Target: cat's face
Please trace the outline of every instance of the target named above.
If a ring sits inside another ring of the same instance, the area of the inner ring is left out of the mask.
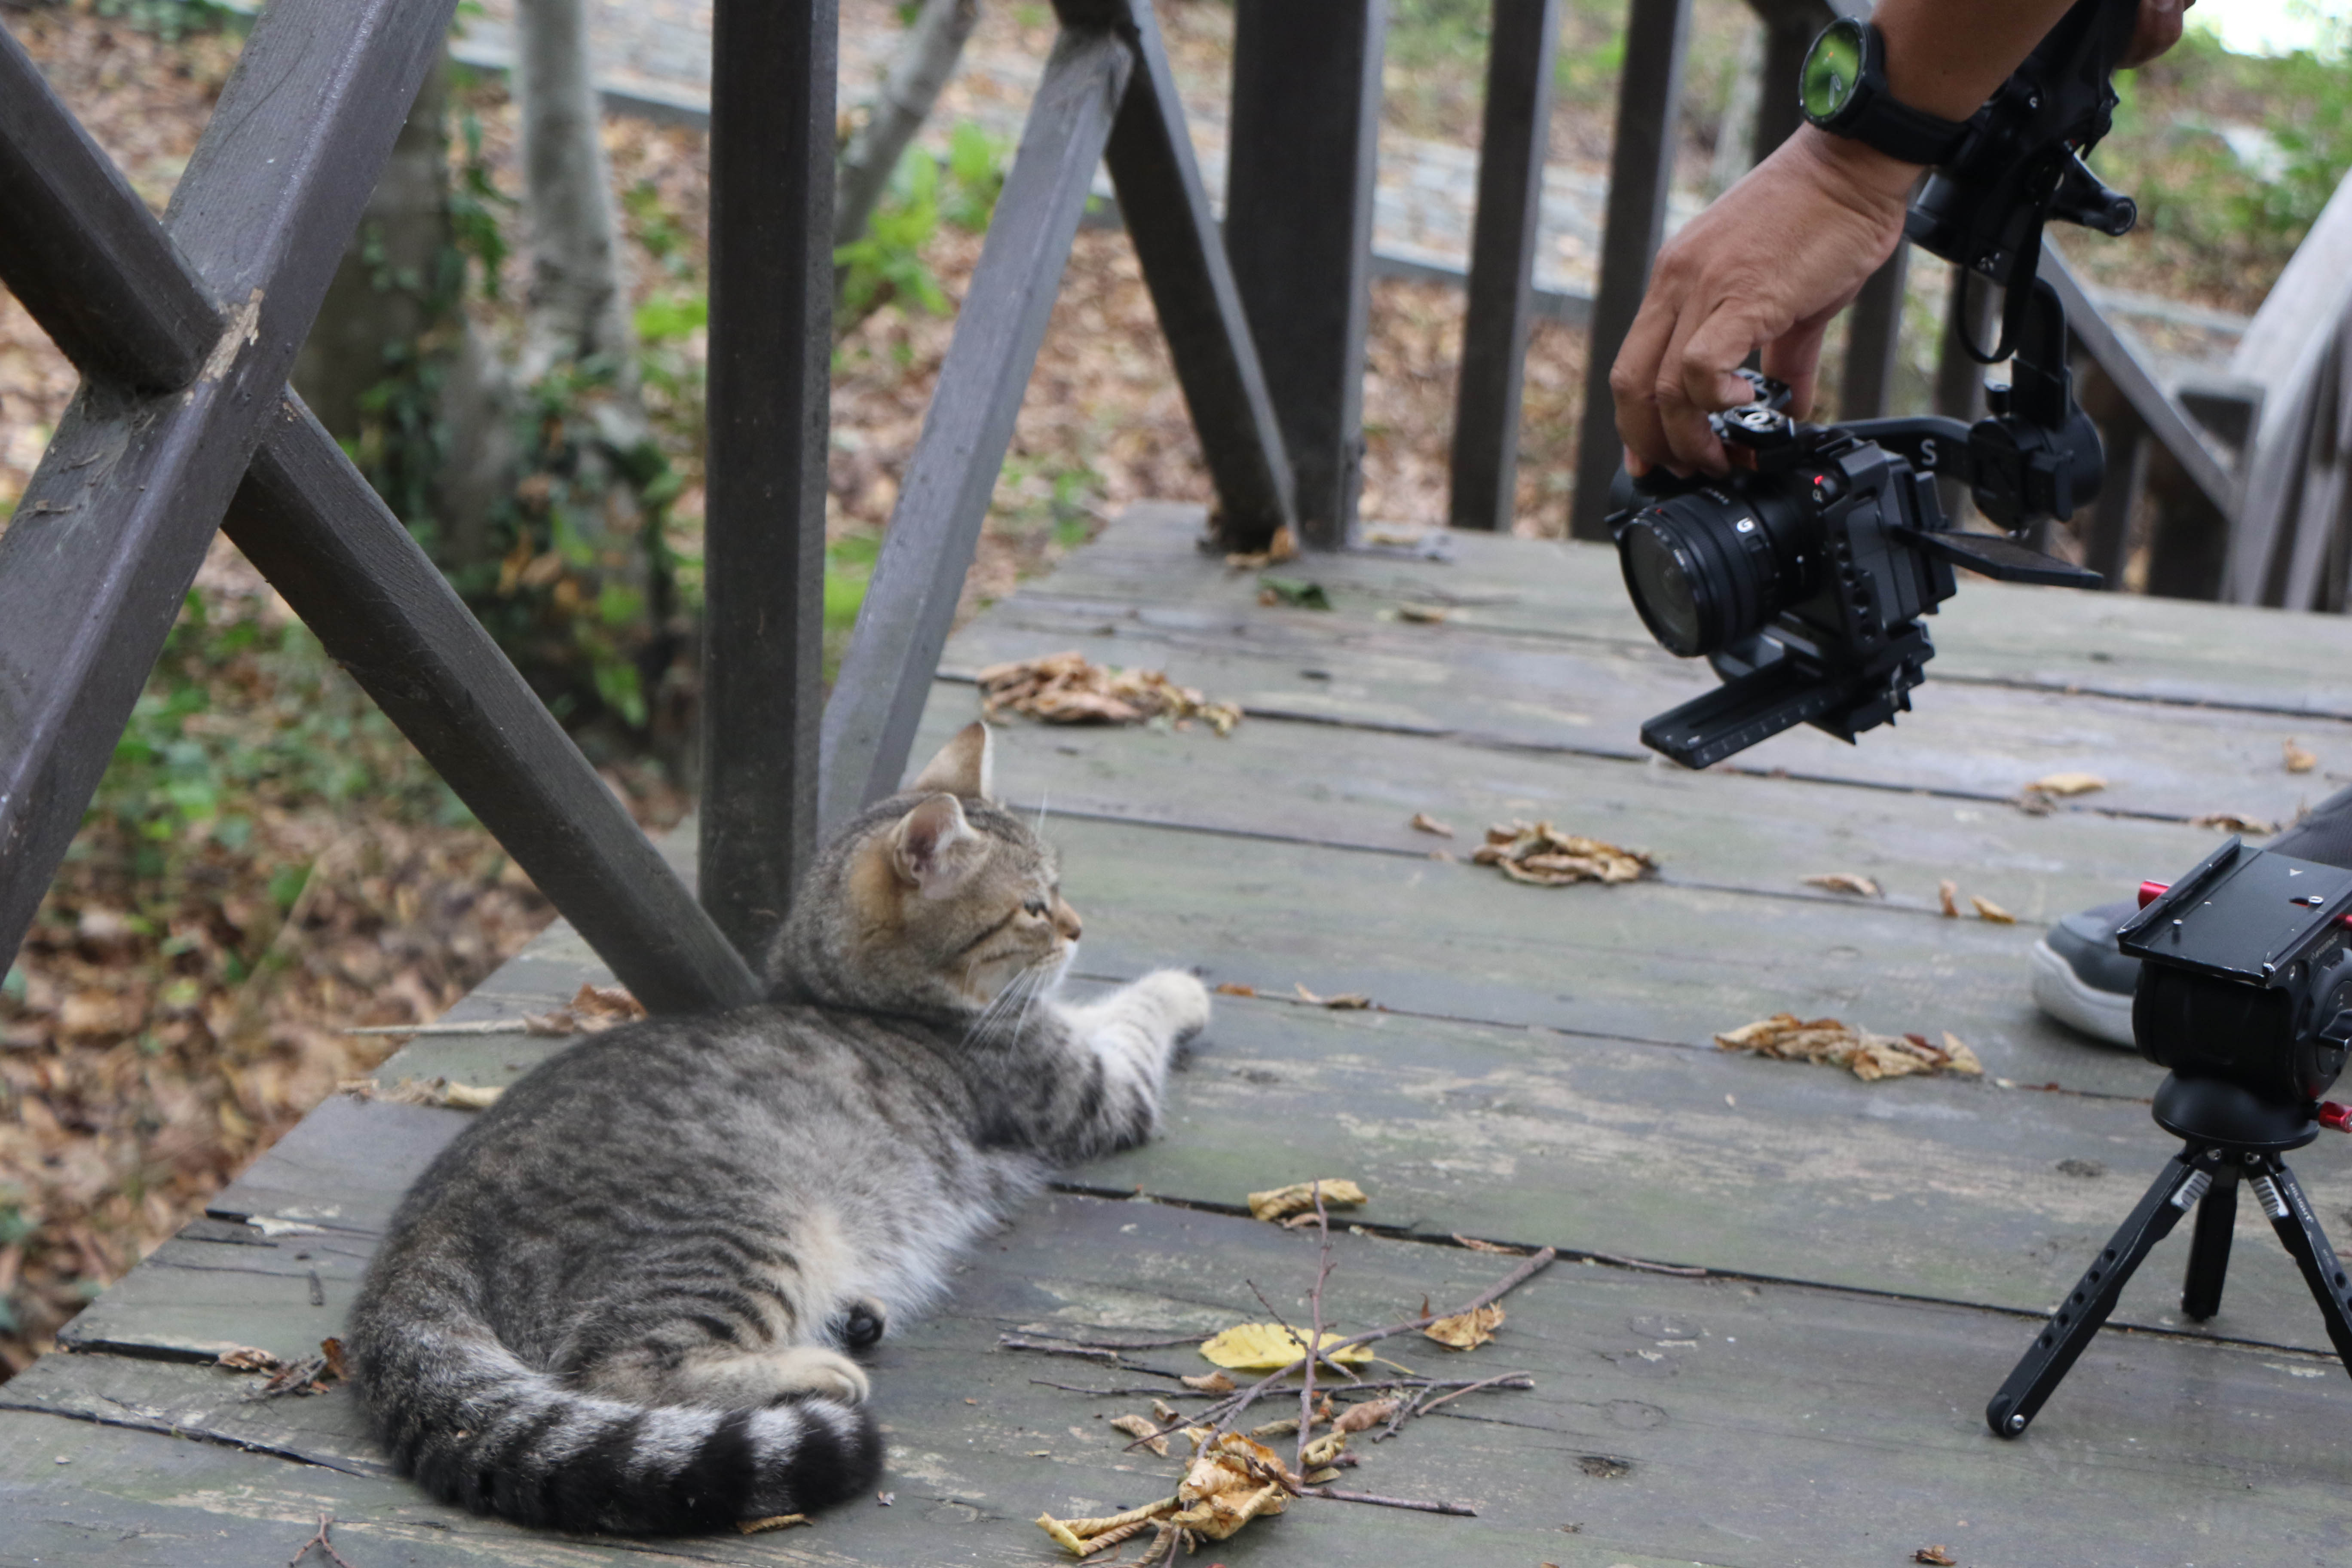
[[[1075,952],[1082,928],[1076,913],[1060,895],[1057,858],[1027,825],[989,797],[989,738],[984,727],[974,723],[950,742],[887,814],[868,814],[845,848],[823,955],[831,979],[869,1004],[935,1006],[982,1012],[1018,986],[1024,994],[1056,981]]]

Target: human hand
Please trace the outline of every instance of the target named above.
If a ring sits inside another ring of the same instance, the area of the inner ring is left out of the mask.
[[[1706,424],[1706,414],[1749,401],[1753,388],[1733,373],[1751,351],[1762,350],[1762,372],[1790,385],[1790,413],[1801,419],[1811,412],[1823,331],[1901,241],[1908,194],[1919,170],[1861,144],[1804,126],[1683,229],[1656,258],[1645,299],[1612,369],[1610,383],[1629,465],[1637,475],[1654,466],[1721,474],[1729,467],[1722,445]]]

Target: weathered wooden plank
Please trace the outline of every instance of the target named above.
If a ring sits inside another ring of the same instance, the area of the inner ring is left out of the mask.
[[[1559,0],[1496,0],[1490,37],[1462,356],[1450,465],[1449,521],[1453,527],[1510,533],[1516,509],[1516,475],[1525,353],[1531,317],[1533,266],[1549,133]]]
[[[1305,542],[1331,549],[1353,537],[1360,486],[1362,387],[1370,301],[1370,260],[1386,8],[1379,0],[1289,0],[1242,5],[1235,16],[1223,239],[1291,458],[1297,516]]]
[[[289,393],[282,399],[225,521],[231,537],[492,833],[648,1006],[666,1011],[745,1004],[759,994],[751,972],[416,542],[315,418]]]
[[[0,542],[0,951],[13,952],[71,837],[260,434],[406,108],[445,35],[455,0],[277,0],[257,24],[173,200],[165,225],[208,291],[227,304],[228,321],[202,372],[185,391],[136,395],[94,383],[76,395]]]
[[[1220,537],[1232,549],[1262,550],[1278,527],[1296,526],[1295,479],[1280,425],[1220,230],[1200,175],[1184,113],[1154,13],[1147,0],[1059,0],[1064,21],[1076,23],[1102,11],[1128,41],[1137,61],[1104,151],[1105,161],[1218,497]]]
[[[1651,647],[1492,636],[1446,626],[1339,627],[1311,612],[1249,619],[1068,601],[1015,599],[961,633],[942,672],[968,676],[986,665],[1077,647],[1101,664],[1158,669],[1264,717],[1449,736],[1474,743],[1644,758],[1636,735],[1641,721],[1716,686],[1712,674]],[[2330,761],[2352,751],[2344,721],[2147,703],[1989,684],[1932,681],[1914,696],[1917,710],[1849,746],[1811,729],[1793,730],[1749,749],[1720,768],[1883,788],[1923,790],[1990,802],[2013,799],[2029,783],[2057,772],[2085,771],[2107,781],[2104,791],[2063,803],[2061,807],[2189,819],[2218,811],[2282,822],[2337,787],[2327,775],[2286,773],[2280,746],[2291,728]]]
[[[181,387],[193,379],[219,332],[217,307],[196,284],[118,169],[58,100],[13,35],[0,36],[0,278],[68,357],[85,374],[156,391]]]
[[[1568,1263],[1521,1288],[1494,1345],[1465,1357],[1400,1342],[1397,1357],[1424,1369],[1528,1370],[1538,1386],[1437,1415],[1365,1454],[1352,1484],[1396,1494],[1464,1499],[1480,1510],[1476,1521],[1302,1503],[1220,1554],[1402,1564],[1527,1560],[1570,1563],[1892,1562],[1929,1542],[1948,1542],[1962,1561],[2177,1562],[2181,1542],[2227,1544],[2190,1562],[2276,1563],[2327,1554],[2338,1542],[2347,1389],[2320,1359],[2110,1331],[2021,1444],[1991,1439],[1975,1413],[2030,1330],[2013,1315],[1734,1280],[1685,1280]],[[1107,1510],[1163,1494],[1181,1461],[1128,1453],[1103,1418],[1145,1404],[1044,1388],[1032,1378],[1096,1387],[1159,1378],[990,1350],[997,1331],[1031,1322],[1065,1331],[1206,1332],[1241,1317],[1263,1318],[1252,1281],[1286,1315],[1302,1310],[1316,1256],[1312,1238],[1219,1215],[1065,1196],[1039,1203],[974,1258],[944,1310],[887,1341],[877,1367],[877,1409],[891,1431],[891,1508],[845,1507],[808,1531],[739,1541],[654,1543],[689,1560],[1034,1563],[1041,1559],[1034,1513]],[[395,1484],[42,1415],[0,1417],[0,1483],[58,1529],[135,1506],[141,1518],[249,1532],[258,1524],[306,1525],[332,1505],[350,1545],[434,1543],[435,1560],[618,1545],[518,1534],[425,1504]],[[1325,1305],[1349,1329],[1475,1293],[1509,1262],[1451,1248],[1340,1235]],[[159,1383],[185,1427],[345,1459],[356,1451],[336,1395],[247,1413],[209,1403],[196,1369],[166,1369]],[[137,1400],[138,1385],[71,1358],[37,1372],[30,1394],[56,1411],[102,1414],[106,1392]],[[1179,1346],[1135,1358],[1172,1372],[1201,1364]],[[318,1500],[290,1499],[289,1470]]]
[[[979,535],[1095,172],[1133,62],[1129,47],[1107,27],[1066,28],[1057,37],[959,315],[957,327],[824,719],[821,819],[836,823],[897,788]]]
[[[1934,700],[1940,685],[1990,681],[2149,700],[2352,718],[2352,623],[2341,616],[1969,581],[1929,624],[1938,649],[1921,703]],[[1364,552],[1317,557],[1310,574],[1331,594],[1336,626],[1392,618],[1401,603],[1444,608],[1445,626],[1656,648],[1628,604],[1612,547],[1580,542],[1503,540],[1456,532],[1446,537],[1448,560],[1437,563]],[[1252,611],[1259,591],[1255,574],[1235,574],[1192,547],[1201,527],[1198,506],[1156,502],[1129,508],[1096,542],[1015,596]]]
[[[2189,867],[2214,847],[2213,832],[2179,823],[2075,813],[2032,816],[2008,805],[1888,790],[1848,791],[1714,769],[1705,773],[1565,752],[1467,747],[1426,736],[1278,722],[1247,723],[1224,741],[1206,733],[1041,726],[1007,719],[999,731],[995,778],[1001,797],[1058,820],[1073,814],[1423,857],[1443,850],[1466,858],[1490,824],[1538,819],[1651,850],[1669,883],[1745,889],[1789,899],[1851,899],[1803,885],[1804,877],[1842,870],[1873,877],[1894,909],[1937,910],[1938,881],[1950,877],[2027,921],[2048,921],[2077,909],[2128,896],[2141,880]],[[982,711],[975,688],[943,680],[936,689],[919,744],[938,745]],[[1457,837],[1441,840],[1410,826],[1420,812],[1454,827]]]
[[[825,510],[832,340],[837,5],[835,0],[781,6],[752,0],[718,0],[712,10],[709,441],[702,647],[701,813],[704,903],[730,941],[755,963],[762,956],[815,847],[818,830]]]
[[[1246,1194],[1324,1173],[1363,1182],[1373,1201],[1348,1219],[1437,1237],[1461,1234],[1997,1308],[2038,1311],[2063,1295],[2173,1145],[2139,1100],[2015,1089],[1951,1079],[1864,1085],[1845,1073],[1696,1049],[1284,1002],[1271,990],[1264,999],[1220,997],[1216,1020],[1173,1079],[1164,1136],[1143,1149],[1071,1173],[1077,1186],[1236,1208]],[[221,1226],[244,1243],[175,1241],[68,1328],[69,1346],[186,1356],[216,1352],[224,1332],[289,1355],[327,1331],[306,1302],[301,1253],[363,1250],[393,1204],[464,1115],[348,1103],[327,1112],[282,1155],[268,1154],[213,1207],[267,1218],[337,1209],[327,1236],[283,1235],[257,1253],[251,1231]],[[2252,1205],[2244,1205],[2224,1312],[2210,1331],[2326,1353],[2329,1345],[2300,1277]],[[436,1069],[461,1082],[502,1084],[564,1042],[475,1039],[434,1041]],[[2177,1330],[2185,1238],[2133,1280],[2119,1321]],[[2304,1158],[2303,1172],[2326,1225],[2352,1226],[2352,1176],[2323,1148]],[[173,1271],[198,1264],[252,1276],[179,1289]],[[322,1270],[323,1293],[339,1308],[357,1273],[336,1261]]]
[[[1691,0],[1633,0],[1629,5],[1601,267],[1591,333],[1570,531],[1577,539],[1605,540],[1609,487],[1622,456],[1608,376],[1638,311],[1664,230],[1685,58],[1690,31]]]

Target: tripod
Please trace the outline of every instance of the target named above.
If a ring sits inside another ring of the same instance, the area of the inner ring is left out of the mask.
[[[1987,1423],[2002,1438],[2021,1436],[2108,1317],[2134,1270],[2191,1208],[2197,1210],[2181,1309],[2191,1321],[2205,1321],[2220,1310],[2241,1180],[2252,1189],[2318,1303],[2332,1344],[2352,1370],[2352,1282],[2313,1214],[2305,1194],[2280,1155],[2313,1142],[2320,1128],[2305,1107],[2272,1102],[2231,1083],[2168,1074],[2155,1099],[2153,1118],[2184,1142],[1987,1405]]]

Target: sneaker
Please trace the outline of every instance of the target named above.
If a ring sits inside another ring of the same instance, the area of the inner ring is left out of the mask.
[[[2113,1045],[2134,1047],[2131,1013],[2140,961],[2123,955],[2116,943],[2116,931],[2139,910],[2136,900],[2125,900],[2080,911],[2060,920],[2035,946],[2032,954],[2032,996],[2042,1011],[2082,1032]]]

